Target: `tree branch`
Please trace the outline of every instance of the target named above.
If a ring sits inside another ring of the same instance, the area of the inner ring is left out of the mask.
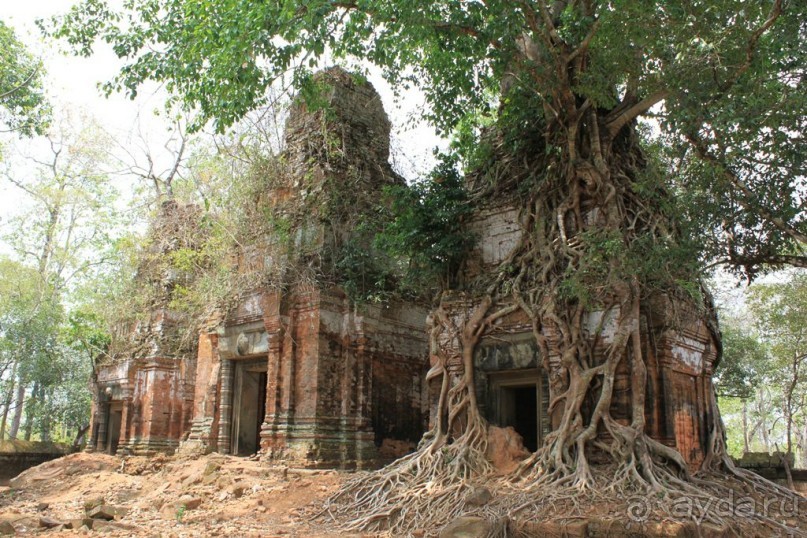
[[[724,92],[731,88],[736,82],[750,67],[755,53],[757,44],[762,35],[771,27],[782,13],[782,0],[775,0],[774,4],[768,17],[764,23],[751,35],[746,50],[746,57],[745,61],[728,81],[721,86],[721,92]]]
[[[584,39],[576,49],[568,56],[566,60],[567,64],[572,62],[575,58],[587,51],[590,44],[592,40],[599,28],[601,24],[601,20],[599,18],[592,26]]]
[[[40,67],[38,64],[35,69],[28,75],[24,81],[17,86],[3,93],[0,93],[0,100],[5,99],[26,86],[30,83],[39,71]]]
[[[606,125],[610,138],[615,137],[622,128],[648,110],[653,106],[668,97],[670,92],[667,90],[659,90],[638,102],[615,117],[609,120]]]
[[[758,198],[750,187],[735,173],[731,171],[725,163],[709,152],[704,141],[695,134],[685,134],[686,138],[694,148],[699,157],[716,167],[730,184],[741,192],[743,196],[737,198],[738,203],[746,210],[757,214],[765,219],[790,238],[799,243],[807,246],[807,235],[797,230],[777,216],[770,210],[758,203],[753,205],[749,200],[757,200]]]

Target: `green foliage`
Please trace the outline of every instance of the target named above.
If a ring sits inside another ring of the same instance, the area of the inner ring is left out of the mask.
[[[399,260],[406,264],[400,277],[402,289],[413,290],[432,290],[436,281],[447,287],[454,284],[452,280],[474,245],[475,239],[467,229],[467,220],[473,209],[453,158],[442,155],[441,160],[425,181],[408,186],[387,187],[386,192],[392,218],[385,225],[375,238],[374,245],[393,260]]]
[[[441,161],[425,180],[409,185],[385,186],[383,198],[373,210],[365,213],[361,222],[351,232],[350,239],[336,252],[335,269],[338,283],[353,301],[360,302],[384,302],[392,297],[425,298],[439,288],[455,284],[452,280],[458,273],[458,269],[472,249],[475,239],[465,228],[465,221],[472,210],[462,180],[457,171],[455,158],[442,156]]]
[[[4,51],[0,57],[0,125],[24,135],[41,134],[47,126],[50,110],[43,91],[43,72],[41,62],[30,54],[16,36],[12,28],[0,20],[0,50]]]
[[[732,323],[724,324],[722,336],[723,353],[721,361],[716,371],[714,381],[719,395],[744,399],[751,398],[764,380],[769,377],[771,369],[770,360],[767,349],[756,334],[738,328]]]
[[[671,238],[663,239],[650,233],[639,234],[628,244],[619,232],[595,229],[579,233],[576,239],[579,243],[578,249],[582,254],[578,268],[567,268],[560,288],[561,296],[590,307],[598,306],[593,302],[596,296],[624,275],[632,275],[644,288],[667,292],[684,291],[693,299],[695,304],[703,304],[700,286],[697,280],[692,280],[691,275],[696,274],[698,260],[691,244],[684,241],[675,241]]]
[[[571,2],[514,4],[500,0],[479,3],[448,0],[433,2],[332,2],[324,0],[281,2],[134,0],[114,9],[103,0],[85,0],[47,25],[49,32],[65,40],[76,53],[89,55],[97,42],[107,42],[125,64],[106,90],[123,90],[133,95],[146,79],[165,83],[185,108],[201,110],[201,122],[212,120],[220,131],[265,101],[271,84],[293,72],[295,86],[315,96],[310,72],[331,59],[362,59],[379,67],[395,88],[420,87],[430,104],[423,116],[445,134],[457,129],[455,139],[467,165],[483,163],[491,148],[478,144],[482,127],[490,125],[496,103],[515,118],[504,131],[509,144],[535,146],[525,139],[525,121],[568,122],[569,107],[586,105],[598,113],[603,125],[638,105],[638,115],[649,114],[652,103],[665,102],[660,111],[665,160],[675,177],[675,192],[687,206],[681,211],[692,225],[688,231],[706,263],[727,263],[753,277],[765,264],[805,264],[804,169],[805,95],[804,88],[806,3],[791,1],[746,0],[590,3]],[[548,140],[547,155],[566,146],[566,139]]]
[[[372,240],[369,233],[360,233],[352,236],[340,250],[335,265],[336,272],[339,284],[351,300],[357,303],[382,303],[390,299],[399,290],[397,285],[396,274],[382,251],[370,247]]]
[[[796,361],[798,366],[807,359],[807,273],[798,272],[791,275],[785,282],[766,284],[757,284],[751,288],[750,308],[756,317],[763,336],[770,344],[772,353],[780,363],[792,365]]]

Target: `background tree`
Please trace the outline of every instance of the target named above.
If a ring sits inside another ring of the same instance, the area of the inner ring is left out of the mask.
[[[14,390],[5,392],[4,416],[12,412],[7,434],[12,438],[21,436],[29,440],[36,431],[41,440],[51,440],[54,423],[74,431],[80,429],[79,422],[86,422],[88,413],[85,381],[90,373],[86,363],[79,361],[64,333],[67,305],[76,306],[81,302],[78,290],[105,261],[105,256],[116,228],[117,216],[114,191],[104,170],[108,144],[104,132],[90,122],[76,129],[66,119],[51,128],[47,135],[26,142],[24,150],[4,161],[3,178],[23,192],[21,212],[8,219],[4,227],[4,239],[16,255],[15,265],[26,278],[27,294],[17,293],[32,305],[14,314],[16,334],[7,333],[6,343],[12,366],[4,382]]]
[[[726,407],[723,402],[735,399],[740,401],[741,409],[741,423],[740,428],[742,440],[740,449],[743,454],[751,451],[751,440],[755,434],[766,431],[766,413],[760,413],[756,420],[750,417],[749,404],[755,401],[759,404],[765,404],[764,393],[768,376],[772,366],[767,350],[755,332],[746,327],[741,327],[737,320],[723,320],[722,327],[723,357],[715,375],[715,383],[718,396],[721,400],[721,411],[728,414],[732,410]],[[729,434],[729,449],[733,448],[731,436]]]
[[[794,428],[796,439],[801,441],[805,424],[805,406],[807,395],[807,374],[805,370],[807,359],[807,274],[795,273],[786,282],[773,284],[757,284],[751,288],[750,310],[756,316],[763,338],[768,342],[774,363],[770,380],[771,384],[781,389],[781,408],[785,425],[785,449],[788,454],[794,453]]]
[[[26,390],[34,381],[49,374],[49,365],[59,351],[56,337],[63,310],[46,282],[41,279],[37,270],[3,256],[0,260],[0,339],[0,382],[2,389],[0,396],[0,439],[7,437],[13,439],[18,437],[22,423]]]
[[[43,90],[43,71],[41,62],[30,54],[16,36],[12,28],[0,20],[0,50],[4,51],[0,58],[0,124],[7,130],[16,131],[27,136],[42,132],[47,124],[49,109]]]

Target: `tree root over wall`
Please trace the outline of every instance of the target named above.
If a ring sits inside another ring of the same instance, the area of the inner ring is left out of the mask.
[[[625,129],[616,141],[599,137],[597,114],[590,110],[578,120],[582,127],[553,145],[565,148],[559,158],[532,167],[542,173],[518,180],[535,182],[530,196],[522,203],[520,244],[470,292],[474,306],[464,313],[440,305],[431,315],[431,368],[427,378],[440,389],[432,430],[425,435],[417,451],[379,471],[358,475],[329,500],[324,512],[348,530],[386,531],[395,536],[421,531],[431,535],[461,514],[475,514],[495,522],[489,534],[504,534],[518,528],[519,522],[597,515],[634,524],[640,533],[644,522],[677,520],[713,524],[742,534],[805,534],[805,501],[793,493],[733,465],[725,450],[723,426],[713,393],[709,403],[711,432],[707,455],[700,472],[692,476],[682,454],[646,435],[647,346],[654,338],[640,321],[650,298],[659,293],[674,298],[710,322],[710,307],[697,303],[678,283],[698,281],[697,271],[683,264],[677,250],[678,232],[663,203],[667,195],[660,180],[649,195],[635,186],[647,166],[632,129]],[[474,384],[474,351],[483,336],[493,333],[503,318],[519,311],[531,320],[533,335],[551,377],[549,411],[556,425],[538,450],[507,476],[498,476],[487,459],[487,423],[480,414]],[[709,510],[725,499],[756,498],[757,507],[793,502],[801,516],[789,521],[770,510]],[[628,372],[630,387],[629,417],[612,417],[616,369]],[[480,507],[465,502],[469,494],[482,486],[494,493],[491,501]],[[593,335],[586,326],[586,314],[595,311],[604,313]],[[610,314],[617,322],[606,342],[602,324]],[[641,514],[637,515],[630,499],[641,499]],[[653,259],[657,265],[642,267],[644,258]],[[607,462],[592,464],[593,454]]]

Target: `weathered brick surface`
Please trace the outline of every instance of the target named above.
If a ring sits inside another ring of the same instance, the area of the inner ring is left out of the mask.
[[[128,360],[105,375],[118,377],[116,395],[124,404],[121,445],[131,450],[171,449],[186,435],[181,450],[231,452],[242,417],[255,414],[240,412],[244,405],[263,406],[259,447],[266,458],[281,458],[312,466],[345,467],[376,465],[379,445],[404,447],[420,438],[425,427],[428,397],[423,382],[426,358],[425,310],[410,304],[355,307],[334,284],[309,282],[282,288],[257,288],[243,295],[215,329],[200,334],[195,358]],[[350,233],[352,222],[365,200],[378,199],[382,186],[403,181],[389,167],[389,122],[373,87],[336,68],[317,76],[332,85],[323,97],[330,107],[310,111],[302,101],[294,104],[286,128],[286,152],[283,158],[291,171],[274,179],[264,201],[277,218],[291,219],[296,227],[292,233],[293,250],[279,257],[272,236],[246,246],[238,255],[238,273],[262,272],[275,275],[278,265],[320,255],[326,264],[329,252]],[[265,378],[265,404],[239,391],[239,377],[247,366]],[[289,216],[297,203],[312,210],[301,223]],[[336,200],[348,210],[344,216],[321,213]],[[154,326],[156,335],[169,324]],[[99,379],[99,390],[111,385]]]
[[[703,461],[712,420],[708,409],[712,380],[713,365],[717,355],[716,342],[702,316],[668,297],[660,296],[642,305],[642,322],[650,341],[643,342],[648,374],[646,397],[647,434],[679,450],[694,471]],[[477,348],[475,360],[476,387],[483,413],[492,420],[495,415],[496,396],[492,392],[491,380],[495,374],[505,372],[529,374],[538,368],[556,395],[563,390],[558,344],[559,336],[550,324],[545,324],[542,330],[549,343],[549,357],[543,357],[535,344],[529,319],[520,311],[500,320],[491,334],[483,338]],[[468,271],[473,274],[505,259],[520,237],[516,211],[506,205],[482,210],[470,224],[479,239],[476,255],[478,264],[469,266]],[[627,361],[623,361],[616,371],[611,412],[614,419],[626,424],[630,421],[631,385]],[[591,336],[601,327],[599,338],[594,346],[595,355],[603,356],[614,335],[619,312],[613,309],[610,313],[591,312],[584,316],[584,326]],[[456,324],[461,324],[478,304],[474,299],[459,292],[443,299],[443,304]],[[452,341],[446,336],[439,342],[449,358],[449,365],[454,371],[460,371],[461,365],[456,341]],[[432,386],[430,413],[433,421],[437,394]],[[560,422],[559,405],[549,419],[554,427]],[[544,398],[542,412],[547,413],[548,399]]]

